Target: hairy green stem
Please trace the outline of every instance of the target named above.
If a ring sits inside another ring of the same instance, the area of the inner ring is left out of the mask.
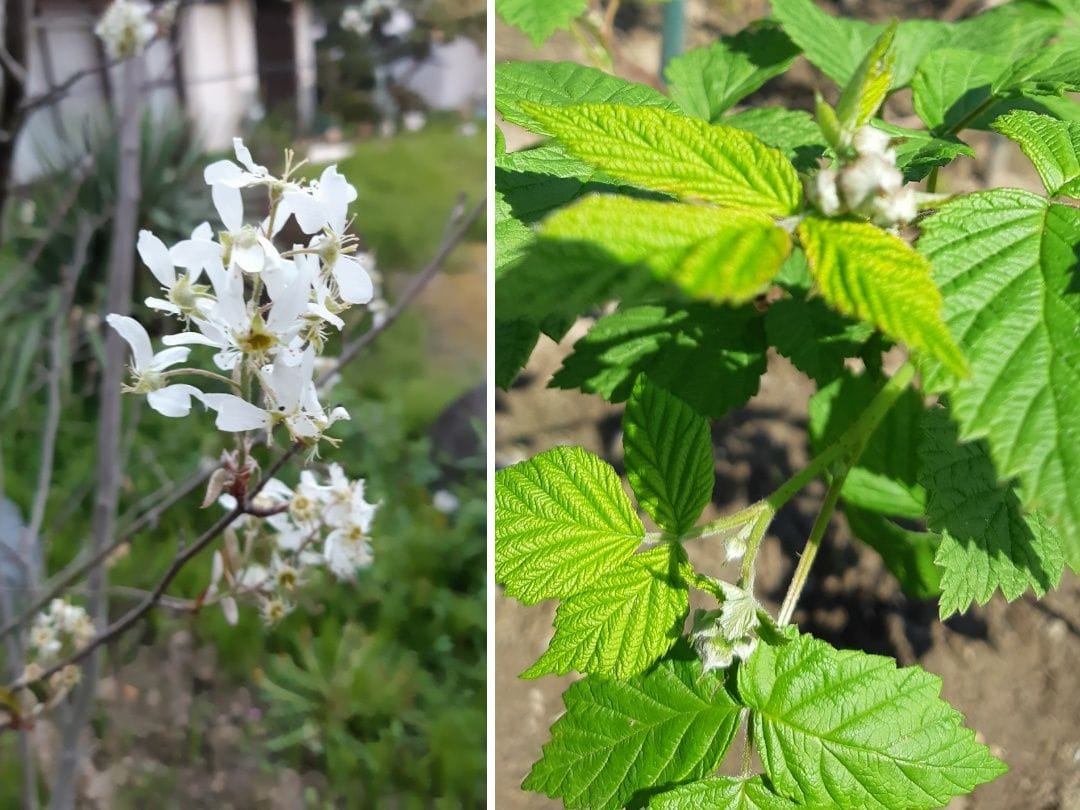
[[[821,508],[814,523],[802,555],[797,565],[777,619],[777,624],[782,627],[789,622],[806,581],[823,537],[839,499],[840,493],[849,469],[845,467],[831,482]]]

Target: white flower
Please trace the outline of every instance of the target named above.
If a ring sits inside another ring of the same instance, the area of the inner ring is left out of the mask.
[[[814,177],[811,195],[816,206],[825,216],[835,216],[841,212],[843,207],[839,197],[837,186],[837,172],[833,169],[827,168],[819,171]]]
[[[137,246],[140,257],[161,285],[165,293],[165,299],[150,297],[144,301],[149,308],[187,317],[200,314],[200,307],[206,306],[210,302],[209,287],[196,284],[204,268],[211,262],[220,262],[221,247],[210,239],[211,232],[208,224],[204,223],[193,231],[191,239],[179,243],[171,250],[149,230],[140,231]],[[176,269],[177,264],[191,269],[188,273],[177,274]]]
[[[148,403],[153,409],[166,416],[175,417],[186,416],[190,411],[192,398],[201,399],[203,395],[199,389],[187,384],[167,384],[163,371],[169,367],[187,360],[190,350],[185,347],[170,347],[154,355],[146,330],[135,319],[110,313],[105,320],[131,346],[133,357],[131,369],[135,383],[127,389],[133,393],[146,393]]]
[[[873,200],[874,221],[878,224],[887,227],[900,223],[906,224],[914,220],[918,213],[918,196],[914,188],[910,186],[905,186],[887,195],[879,196]]]
[[[861,156],[879,156],[891,164],[895,164],[896,156],[895,151],[890,146],[890,136],[883,132],[869,125],[864,125],[855,132],[853,139],[853,146],[857,154]]]
[[[367,537],[377,509],[377,505],[368,503],[363,498],[363,482],[357,480],[353,493],[348,519],[328,534],[324,547],[324,557],[329,568],[339,578],[344,579],[353,577],[357,570],[370,566],[373,559],[371,547]]]
[[[149,3],[142,0],[114,0],[102,15],[94,29],[95,34],[102,40],[110,59],[126,59],[141,53],[157,33],[157,25],[152,19],[153,8]]]
[[[850,209],[864,214],[863,208],[879,193],[889,194],[899,189],[903,183],[902,175],[892,162],[878,155],[865,155],[846,167],[840,174],[839,183],[843,200]]]

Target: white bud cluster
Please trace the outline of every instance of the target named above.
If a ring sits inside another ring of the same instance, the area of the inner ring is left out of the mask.
[[[760,623],[757,613],[759,605],[750,592],[729,583],[720,581],[718,585],[723,589],[725,597],[721,609],[712,611],[696,610],[690,640],[702,661],[705,671],[724,669],[730,666],[736,659],[745,660],[753,653],[758,643],[756,631]]]
[[[143,0],[113,0],[100,18],[94,30],[96,35],[101,39],[110,58],[115,59],[127,59],[141,53],[157,34],[158,25],[154,18],[154,10],[150,3]]]
[[[249,516],[242,529],[244,536],[242,543],[234,532],[227,534],[225,549],[214,553],[211,581],[206,598],[218,598],[229,622],[235,622],[238,614],[237,597],[257,601],[265,622],[274,624],[292,611],[297,590],[313,569],[324,568],[340,579],[350,579],[373,562],[370,531],[378,506],[365,500],[364,480],[349,480],[339,465],[330,464],[328,482],[322,484],[309,469],[301,472],[300,481],[294,489],[275,479],[270,479],[256,498],[253,507],[268,514],[264,518]],[[236,502],[228,495],[219,499],[223,506],[231,509]]]
[[[71,604],[67,599],[56,598],[51,601],[47,609],[38,614],[31,625],[27,639],[27,663],[23,678],[30,680],[35,679],[45,670],[88,645],[95,636],[94,626],[86,610],[80,606]],[[78,668],[70,665],[54,675],[52,685],[54,689],[66,689],[78,682]]]
[[[317,181],[294,180],[289,165],[280,179],[255,163],[240,139],[234,141],[237,163],[225,159],[208,166],[203,174],[224,229],[215,236],[207,222],[197,227],[189,238],[169,247],[146,229],[139,234],[138,254],[162,287],[163,295],[146,299],[147,306],[176,318],[186,329],[163,338],[166,348],[154,354],[147,331],[133,318],[110,314],[106,321],[132,346],[132,382],[124,390],[147,395],[149,406],[168,417],[184,417],[190,412],[192,398],[217,413],[216,427],[235,433],[284,427],[292,440],[315,446],[332,423],[349,417],[344,408],[324,409],[314,379],[317,357],[323,353],[328,331],[345,326],[340,314],[355,304],[372,304],[376,290],[367,268],[371,258],[356,252],[357,238],[348,234],[347,209],[358,194],[333,165],[324,170]],[[268,199],[268,214],[254,223],[245,222],[241,188],[264,188]],[[221,373],[174,367],[187,361],[192,345],[214,349],[212,360]],[[308,240],[281,252],[273,243],[288,219],[293,218]],[[219,391],[203,390],[206,379],[216,380]],[[201,386],[173,379],[190,374]]]
[[[896,153],[887,134],[866,124],[855,133],[852,142],[855,158],[844,163],[838,168],[826,168],[817,173],[808,189],[810,198],[819,211],[826,216],[833,217],[850,213],[872,220],[885,228],[911,222],[918,214],[918,195],[913,187],[904,185],[902,175],[896,165]]]

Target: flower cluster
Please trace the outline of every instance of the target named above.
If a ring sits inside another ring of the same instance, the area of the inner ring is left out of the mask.
[[[115,59],[127,59],[142,52],[157,34],[158,25],[154,18],[154,10],[150,3],[143,0],[114,0],[100,17],[94,32],[102,41],[110,58]]]
[[[853,159],[842,161],[839,168],[824,168],[816,174],[808,189],[810,198],[821,213],[830,217],[851,213],[869,219],[884,227],[908,223],[917,216],[919,197],[914,188],[903,184],[903,177],[896,165],[896,153],[887,134],[866,124],[856,131],[852,140]]]
[[[189,414],[193,398],[216,412],[216,427],[230,433],[285,427],[291,439],[314,446],[332,423],[349,415],[342,407],[327,411],[320,401],[314,377],[317,357],[323,353],[329,331],[345,326],[340,315],[351,306],[372,302],[376,290],[365,266],[371,259],[357,252],[357,239],[348,233],[347,208],[358,194],[333,165],[324,170],[318,180],[293,180],[290,154],[284,176],[277,177],[255,162],[240,139],[234,139],[236,162],[226,159],[209,165],[203,174],[224,229],[215,235],[206,222],[196,228],[190,238],[168,247],[149,231],[139,232],[138,255],[162,287],[161,296],[146,298],[147,306],[176,318],[185,330],[162,338],[166,347],[155,354],[146,331],[135,319],[110,313],[106,321],[132,346],[131,382],[124,390],[146,395],[150,406],[165,416],[180,417]],[[241,189],[261,189],[267,194],[268,213],[253,224],[245,221]],[[192,346],[211,347],[216,371],[199,368],[173,368],[187,361]],[[273,242],[291,218],[308,240],[280,252]],[[207,391],[177,377],[211,380],[227,390]]]
[[[26,680],[33,680],[45,670],[88,645],[95,635],[94,625],[84,608],[58,598],[51,601],[48,608],[36,616],[30,629],[27,646],[27,664],[24,676]],[[78,668],[73,666],[62,670],[54,676],[53,688],[70,688],[78,679]]]
[[[699,610],[695,612],[691,641],[703,663],[703,669],[707,671],[727,668],[736,660],[746,660],[756,648],[758,641],[756,631],[761,622],[758,613],[759,605],[750,592],[726,582],[718,581],[717,585],[722,588],[725,597],[721,609],[710,611]]]
[[[372,564],[373,556],[369,536],[378,505],[365,501],[364,480],[349,481],[339,465],[330,464],[328,482],[320,482],[310,470],[303,471],[294,490],[276,479],[270,479],[254,500],[253,510],[266,517],[248,516],[238,530],[227,531],[224,550],[215,551],[210,585],[205,598],[219,601],[228,620],[235,623],[237,615],[237,597],[253,599],[258,604],[268,625],[277,622],[291,611],[296,591],[314,568],[326,568],[339,579],[349,579]],[[233,496],[223,495],[219,502],[228,509],[236,506]]]
[[[342,12],[339,22],[341,28],[361,36],[369,35],[376,20],[381,14],[384,18],[381,30],[385,36],[394,37],[404,36],[411,32],[414,26],[413,18],[393,0],[365,0],[359,5],[347,6]]]

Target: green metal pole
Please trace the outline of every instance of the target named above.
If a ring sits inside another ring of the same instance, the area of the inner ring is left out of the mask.
[[[685,40],[685,0],[670,0],[663,7],[662,47],[661,56],[661,79],[664,70],[669,62],[683,53]]]

